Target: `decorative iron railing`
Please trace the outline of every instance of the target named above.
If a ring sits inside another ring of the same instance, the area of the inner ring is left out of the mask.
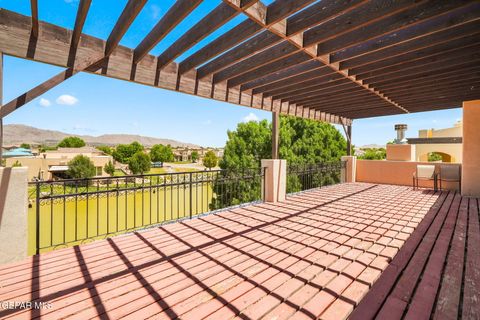
[[[346,162],[342,161],[335,162],[329,162],[313,164],[295,165],[289,165],[287,168],[287,193],[291,193],[303,191],[311,189],[339,183],[341,182],[342,171],[346,166]]]
[[[33,240],[36,253],[78,244],[147,227],[193,217],[215,210],[222,209],[243,203],[261,200],[264,177],[264,169],[245,169],[240,171],[218,170],[178,173],[154,174],[114,177],[104,177],[78,180],[40,181],[30,183],[29,206],[31,221],[30,228],[35,231]]]

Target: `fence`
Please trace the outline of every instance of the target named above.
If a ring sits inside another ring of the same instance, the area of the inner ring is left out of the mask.
[[[192,217],[214,210],[221,209],[242,203],[261,200],[264,176],[264,169],[245,169],[240,171],[217,170],[181,173],[156,174],[116,177],[106,177],[76,180],[44,181],[30,183],[29,225],[30,237],[29,245],[33,254],[61,247],[78,244],[150,226]]]
[[[341,175],[342,169],[345,169],[346,165],[346,161],[339,161],[335,162],[328,162],[315,164],[295,165],[289,165],[287,168],[287,193],[297,192],[325,186],[340,183],[341,181]]]

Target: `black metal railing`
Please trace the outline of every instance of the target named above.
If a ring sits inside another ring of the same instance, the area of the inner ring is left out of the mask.
[[[30,228],[35,231],[35,253],[47,251],[60,247],[74,245],[159,224],[197,216],[211,211],[225,208],[243,203],[261,200],[264,177],[264,169],[257,168],[238,171],[220,170],[111,177],[104,177],[78,180],[40,181],[30,183],[30,191],[29,210],[35,218]]]
[[[346,167],[346,161],[338,161],[336,162],[329,162],[313,164],[291,165],[287,166],[287,193],[291,193],[303,191],[311,189],[339,183],[341,182],[342,169]]]

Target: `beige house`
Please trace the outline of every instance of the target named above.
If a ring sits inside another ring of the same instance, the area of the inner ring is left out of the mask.
[[[463,126],[462,121],[457,121],[453,127],[442,129],[433,129],[419,130],[418,139],[408,139],[410,144],[415,144],[415,157],[416,161],[428,161],[428,155],[433,152],[442,156],[442,162],[461,163],[462,161],[462,136]]]
[[[96,168],[96,176],[108,176],[103,169],[105,165],[110,161],[114,162],[112,157],[92,147],[83,147],[81,148],[58,148],[58,150],[47,151],[36,156],[28,157],[14,157],[6,159],[6,166],[10,167],[17,161],[23,166],[28,168],[28,178],[30,181],[35,179],[50,180],[63,177],[68,169],[68,162],[78,155],[83,155],[89,158],[94,164]]]

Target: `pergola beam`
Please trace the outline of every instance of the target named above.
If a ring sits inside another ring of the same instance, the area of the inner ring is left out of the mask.
[[[144,58],[161,40],[199,5],[203,0],[178,0],[173,5],[154,27],[150,32],[134,50],[133,63],[136,64]]]
[[[34,38],[38,38],[39,28],[38,8],[38,4],[37,0],[30,0],[31,14],[32,20],[32,24],[31,33]]]
[[[91,0],[81,0],[78,7],[77,12],[74,28],[71,39],[69,55],[68,60],[68,64],[67,62],[68,67],[73,68],[74,66],[78,45],[86,19],[91,4]]]

